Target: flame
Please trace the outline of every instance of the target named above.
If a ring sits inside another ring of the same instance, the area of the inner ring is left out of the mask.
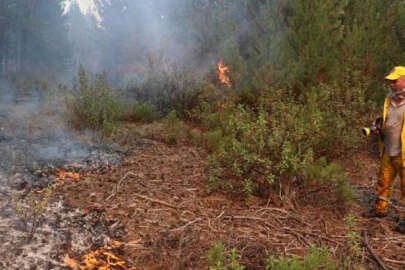
[[[68,178],[77,180],[81,177],[79,173],[69,172],[66,171],[62,169],[60,169],[58,170],[59,174],[59,179],[63,179],[61,180]]]
[[[69,267],[74,270],[78,270],[79,268],[79,264],[73,259],[68,256],[70,255],[66,255],[66,257],[64,259],[64,263]]]
[[[123,246],[125,244],[122,242],[114,240],[110,240],[110,243],[113,248],[119,248]]]
[[[82,177],[79,173],[71,172],[66,171],[62,169],[58,169],[58,177],[57,179],[60,184],[63,185],[63,180],[69,179],[74,180],[78,180]]]
[[[99,249],[99,250],[91,252],[83,256],[83,263],[80,264],[76,261],[68,256],[65,256],[64,263],[73,270],[131,270],[135,270],[135,268],[128,268],[124,265],[127,263],[120,258],[112,253],[107,251],[104,249]]]
[[[229,76],[227,74],[229,71],[229,67],[224,64],[222,60],[220,60],[217,64],[217,71],[219,79],[222,83],[228,85],[226,86],[231,87],[231,84]]]

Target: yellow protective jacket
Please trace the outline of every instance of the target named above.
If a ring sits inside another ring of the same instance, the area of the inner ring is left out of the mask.
[[[403,117],[404,120],[403,121],[401,135],[401,148],[402,164],[405,168],[405,121],[405,111]],[[383,111],[383,121],[382,130],[386,129],[385,128],[388,111],[388,109],[391,103],[391,99],[388,95],[386,99],[385,99]],[[381,157],[383,157],[384,151],[384,143],[381,137],[379,137],[379,148]]]

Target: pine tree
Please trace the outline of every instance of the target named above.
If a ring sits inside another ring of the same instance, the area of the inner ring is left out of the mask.
[[[36,1],[13,0],[5,0],[0,2],[0,75],[5,75],[9,72],[19,73],[36,71],[40,69],[53,70],[57,67],[63,67],[69,57],[69,45],[66,34],[66,24],[64,19],[59,1],[35,0]]]
[[[26,61],[28,69],[32,69],[35,67],[43,69],[48,72],[53,71],[57,71],[61,72],[65,70],[70,63],[71,49],[71,44],[68,40],[67,31],[67,25],[66,18],[62,16],[62,9],[59,2],[57,1],[38,0],[29,10],[26,15],[26,19],[24,22],[24,31],[23,40],[24,47],[23,56]]]
[[[404,5],[403,1],[390,1],[388,2],[376,0],[351,0],[346,8],[346,14],[344,22],[345,30],[345,35],[341,50],[341,67],[358,72],[356,80],[360,79],[359,76],[369,79],[375,77],[379,79],[394,66],[403,63],[405,59],[404,51],[405,47],[401,46],[400,40],[398,34],[395,30],[401,29],[405,26]]]
[[[290,14],[287,19],[287,27],[285,44],[284,48],[285,50],[283,62],[285,73],[284,79],[293,83],[300,88],[309,84],[316,82],[327,82],[333,79],[336,73],[339,68],[338,63],[339,50],[343,37],[344,29],[343,20],[345,15],[344,10],[347,1],[333,0],[314,0],[310,1],[302,0],[291,0],[289,4]]]

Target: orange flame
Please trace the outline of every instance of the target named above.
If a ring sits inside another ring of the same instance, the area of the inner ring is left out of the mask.
[[[79,173],[69,172],[66,171],[62,169],[58,169],[58,178],[56,179],[60,185],[63,185],[64,183],[63,179],[64,180],[70,179],[71,180],[78,180],[82,177]]]
[[[60,169],[58,170],[59,174],[59,179],[63,180],[67,178],[74,179],[74,180],[78,180],[82,177],[81,176],[79,173],[69,172],[68,172],[62,169]]]
[[[229,76],[227,74],[229,71],[229,67],[225,65],[224,64],[222,60],[220,60],[217,64],[218,75],[219,79],[221,82],[229,87],[231,87],[231,84]]]
[[[66,256],[64,259],[64,263],[73,270],[77,270],[79,269],[79,265],[75,260],[71,258],[67,255]]]
[[[136,270],[133,268],[129,268],[125,267],[125,262],[120,258],[112,253],[107,251],[103,249],[99,249],[99,250],[91,252],[83,256],[83,262],[84,263],[80,264],[73,259],[72,260],[69,256],[65,256],[64,263],[73,270],[131,270],[129,269]]]

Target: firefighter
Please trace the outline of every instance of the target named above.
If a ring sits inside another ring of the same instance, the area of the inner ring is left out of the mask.
[[[385,78],[391,89],[385,100],[383,110],[383,119],[382,130],[383,136],[379,136],[379,146],[381,157],[381,166],[376,191],[378,196],[373,214],[377,217],[386,217],[391,193],[395,177],[399,174],[401,182],[401,200],[403,205],[405,205],[405,124],[404,120],[405,110],[405,66],[395,66],[392,70]],[[405,213],[401,213],[396,230],[405,234]]]

